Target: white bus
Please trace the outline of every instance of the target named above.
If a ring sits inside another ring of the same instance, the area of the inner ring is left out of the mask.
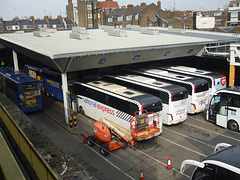
[[[182,66],[163,66],[165,67],[153,66],[156,68],[163,69],[161,70],[166,70],[171,72],[175,72],[180,74],[193,76],[196,77],[202,78],[208,81],[209,85],[209,91],[211,95],[217,91],[217,90],[225,88],[227,83],[226,78],[225,76],[219,73],[196,69],[197,68]]]
[[[240,147],[238,146],[232,146],[224,143],[220,143],[221,144],[216,145],[215,149],[217,149],[217,146],[222,146],[222,144],[224,148],[214,152],[215,153],[211,155],[205,159],[201,162],[193,160],[184,160],[181,165],[180,172],[184,173],[186,164],[187,165],[191,165],[196,166],[196,167],[192,174],[190,179],[193,180],[239,180],[240,178]]]
[[[146,92],[158,97],[162,100],[163,104],[163,124],[170,125],[181,123],[187,119],[187,103],[188,93],[187,89],[181,86],[172,84],[157,80],[153,78],[150,78],[143,76],[131,74],[125,74],[121,75],[114,76],[110,75],[104,75],[103,78],[105,80],[116,83],[121,85],[140,90],[141,91]]]
[[[187,107],[187,111],[189,114],[193,114],[197,113],[202,112],[204,111],[208,103],[209,95],[209,86],[207,81],[203,79],[189,76],[185,75],[179,75],[179,74],[166,71],[154,68],[139,68],[141,69],[133,70],[126,70],[124,71],[131,72],[146,76],[167,82],[179,85],[185,87],[188,91],[189,95],[188,96]]]
[[[207,109],[203,114],[205,119],[209,121],[213,122],[219,126],[235,131],[239,131],[240,129],[240,87],[227,87],[216,92],[214,96],[211,99],[209,105]]]
[[[149,122],[140,122],[150,127],[156,126],[156,131],[151,131],[152,133],[147,132],[142,134],[146,135],[141,139],[147,139],[156,136],[160,135],[162,132],[162,102],[158,97],[122,86],[112,83],[104,81],[92,81],[87,83],[77,82],[73,83],[73,93],[76,99],[78,112],[87,115],[95,120],[99,120],[103,116],[123,127],[129,130],[132,125],[131,119],[136,115],[136,113],[140,116],[147,112],[149,113]],[[153,119],[155,114],[158,118]]]

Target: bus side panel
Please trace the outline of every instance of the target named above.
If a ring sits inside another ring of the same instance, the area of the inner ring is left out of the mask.
[[[51,94],[52,92],[54,96],[54,98],[56,98],[58,100],[63,101],[63,95],[62,88],[62,84],[58,82],[54,81],[44,77],[42,77],[44,89],[45,95],[47,91]]]
[[[19,106],[22,111],[26,113],[29,112],[37,111],[42,110],[42,97],[40,88],[40,83],[38,83],[37,89],[35,89],[31,91],[25,91],[19,84],[18,90],[20,106]]]
[[[223,78],[219,78],[215,79],[215,85],[213,89],[213,92],[216,92],[217,90],[225,88],[227,83],[226,82],[226,77],[221,77]]]
[[[97,121],[101,119],[100,118],[104,116],[108,118],[110,120],[125,128],[130,130],[130,121],[131,115],[128,114],[111,107],[104,104],[98,102],[89,98],[83,96],[77,95],[78,97],[78,106],[80,106],[83,108],[85,115],[86,115],[92,118]]]

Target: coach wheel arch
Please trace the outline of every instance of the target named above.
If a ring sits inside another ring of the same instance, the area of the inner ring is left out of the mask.
[[[233,131],[237,131],[235,132],[239,131],[239,124],[234,120],[229,120],[228,123],[228,129],[232,130]]]
[[[82,106],[79,106],[78,109],[78,113],[82,114],[83,116],[85,114],[84,110]]]

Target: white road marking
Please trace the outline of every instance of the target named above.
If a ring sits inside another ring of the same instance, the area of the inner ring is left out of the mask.
[[[217,135],[222,136],[226,138],[227,138],[240,142],[240,140],[226,135],[212,131],[198,126],[196,125],[194,125],[190,123],[184,122],[184,123],[197,128],[210,132]]]
[[[211,145],[196,139],[185,135],[183,134],[172,130],[167,127],[165,127],[164,130],[167,130],[179,135],[192,140],[197,142],[203,144],[212,148],[213,148],[216,147]]]

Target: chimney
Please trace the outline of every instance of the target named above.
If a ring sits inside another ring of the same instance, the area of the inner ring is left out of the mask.
[[[142,6],[146,6],[146,4],[147,3],[143,2],[139,5]]]
[[[133,4],[129,4],[128,3],[127,8],[130,8],[131,6],[131,8],[135,6]]]
[[[68,5],[72,5],[72,0],[68,0]]]
[[[157,4],[159,10],[161,10],[161,1],[158,1]]]

